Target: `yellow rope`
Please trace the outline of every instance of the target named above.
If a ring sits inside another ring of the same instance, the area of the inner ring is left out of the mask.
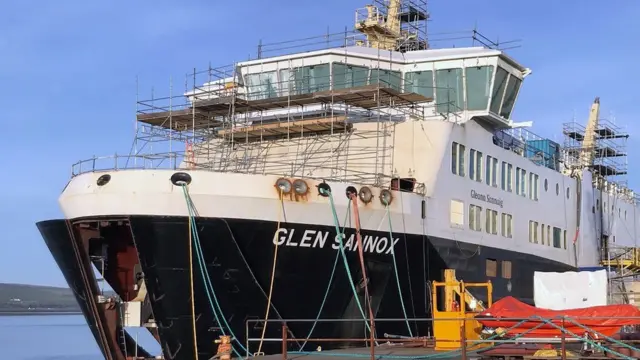
[[[191,297],[192,319],[193,332],[194,344],[194,348],[195,360],[198,360],[198,354],[197,335],[196,326],[195,305],[194,292],[193,269],[193,259],[192,228],[192,218],[189,214],[189,256],[190,278]]]
[[[267,323],[271,306],[271,301],[273,289],[277,261],[278,247],[277,240],[274,244],[274,256],[271,276],[270,287],[267,302],[267,306],[266,310],[264,326],[263,327],[258,349],[257,353],[261,353],[261,351],[266,331]],[[280,198],[281,202],[279,205],[278,218],[276,230],[274,237],[280,227],[281,218],[284,206],[283,195],[282,189],[280,189]]]

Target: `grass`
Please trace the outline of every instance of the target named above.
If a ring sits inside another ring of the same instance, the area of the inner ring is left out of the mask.
[[[78,304],[71,289],[67,288],[45,286],[17,284],[0,283],[0,312],[44,311],[81,311]]]

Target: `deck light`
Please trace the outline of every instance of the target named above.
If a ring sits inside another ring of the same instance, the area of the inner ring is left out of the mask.
[[[385,189],[381,190],[379,197],[382,204],[383,205],[387,206],[391,204],[393,198],[392,195],[391,191],[387,190],[388,189]]]
[[[371,202],[373,198],[373,196],[372,192],[370,188],[366,186],[363,186],[360,190],[358,195],[360,199],[363,203],[367,204]]]
[[[304,180],[300,179],[296,179],[293,183],[293,187],[296,194],[301,195],[305,195],[308,191],[308,186]]]
[[[276,188],[282,192],[284,194],[288,194],[291,192],[292,186],[291,182],[288,179],[284,178],[279,178],[276,182],[275,184]]]

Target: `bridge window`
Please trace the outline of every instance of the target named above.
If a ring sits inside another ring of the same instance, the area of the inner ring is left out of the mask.
[[[277,87],[278,81],[276,71],[266,72],[254,74],[248,74],[244,77],[248,93],[247,95],[250,100],[256,100],[269,98],[277,96]]]
[[[397,71],[386,70],[382,69],[371,69],[370,84],[379,84],[380,87],[388,87],[401,92],[401,73]]]
[[[461,144],[454,142],[452,144],[452,159],[451,163],[452,173],[456,174],[460,176],[465,176],[464,156],[465,154],[465,146]]]
[[[507,85],[504,100],[500,113],[501,116],[507,119],[509,118],[515,102],[520,86],[522,81],[514,76],[510,74],[509,79]]]
[[[420,72],[409,72],[405,73],[404,92],[410,92],[419,94],[429,98],[433,98],[434,94],[433,77],[433,71],[422,71]]]
[[[462,69],[458,68],[459,69],[452,69],[436,70],[436,111],[439,113],[445,113],[458,112],[462,110],[463,100],[463,90]]]
[[[369,70],[367,67],[357,66],[339,63],[332,63],[333,81],[333,89],[342,89],[367,85]]]
[[[282,96],[291,95],[295,95],[322,91],[326,91],[330,89],[330,75],[329,64],[322,64],[320,65],[314,65],[280,70],[280,79],[282,92]]]
[[[474,149],[470,149],[470,157],[469,174],[471,179],[480,182],[482,181],[482,156],[483,156],[482,152],[478,151]]]
[[[496,114],[499,114],[504,93],[508,78],[509,73],[508,75],[507,71],[500,67],[498,67],[495,78],[494,82],[490,107],[490,111]]]
[[[466,75],[466,87],[467,109],[470,110],[486,110],[488,106],[491,84],[491,80],[493,73],[494,66],[480,66],[478,67],[470,67],[465,69]]]

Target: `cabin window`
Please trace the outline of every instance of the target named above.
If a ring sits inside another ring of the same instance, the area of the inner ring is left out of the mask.
[[[544,245],[545,243],[545,224],[542,224],[541,227],[541,244]]]
[[[410,92],[419,94],[429,98],[434,98],[433,71],[420,71],[418,72],[409,72],[405,73],[404,84],[404,92]]]
[[[495,158],[491,156],[487,155],[486,160],[486,184],[497,188],[498,161],[496,158]]]
[[[561,237],[562,233],[560,228],[556,227],[553,227],[553,247],[557,248],[561,248]]]
[[[496,277],[497,275],[497,261],[494,259],[487,259],[486,262],[486,276],[489,277]]]
[[[500,114],[500,109],[507,82],[508,75],[507,71],[500,67],[498,67],[493,85],[493,89],[491,97],[490,111],[496,114]]]
[[[332,63],[333,81],[333,89],[342,89],[363,86],[367,85],[369,70],[367,67],[357,66],[340,63]]]
[[[469,174],[471,179],[480,182],[482,181],[482,160],[483,153],[471,148],[470,150]]]
[[[563,248],[566,249],[567,249],[567,230],[563,230]]]
[[[501,235],[504,237],[508,238],[512,238],[512,231],[513,223],[512,214],[502,213],[501,216]]]
[[[277,89],[278,82],[277,75],[275,71],[267,72],[245,75],[244,78],[248,94],[247,97],[251,100],[256,100],[269,98],[278,96]]]
[[[452,226],[462,227],[464,224],[464,202],[456,200],[451,200],[450,205],[450,222]]]
[[[516,194],[521,196],[526,197],[526,172],[525,170],[518,167],[516,169]]]
[[[551,236],[552,238],[551,227],[550,225],[547,225],[547,245],[550,246],[551,246],[552,241]]]
[[[467,110],[486,110],[488,106],[491,84],[491,79],[493,75],[494,66],[480,66],[478,67],[470,67],[465,69],[466,75],[466,88]]]
[[[502,267],[501,272],[502,278],[509,279],[511,279],[512,275],[512,265],[511,261],[502,261]]]
[[[497,224],[498,212],[494,210],[490,209],[486,209],[486,232],[489,234],[497,235]]]
[[[508,119],[511,113],[518,93],[522,80],[519,79],[512,75],[510,75],[509,80],[507,84],[503,103],[501,108],[500,115],[506,119]]]
[[[380,84],[379,87],[384,87],[391,88],[398,91],[401,91],[401,73],[398,71],[394,71],[382,69],[371,69],[370,84]]]
[[[482,207],[476,205],[470,204],[469,219],[469,227],[471,230],[480,231],[482,230],[481,221],[481,219]]]
[[[436,111],[439,113],[445,113],[458,112],[462,110],[463,100],[463,90],[462,69],[456,69],[436,70]]]
[[[506,191],[511,192],[513,191],[513,187],[512,183],[513,179],[513,167],[512,165],[508,163],[503,161],[502,163],[501,178],[501,188]]]
[[[535,221],[529,221],[529,242],[537,244],[538,242],[538,231],[539,223]]]
[[[532,173],[530,173],[529,184],[529,195],[531,199],[536,201],[540,198],[538,198],[539,194],[538,195],[539,179],[539,175]]]
[[[465,176],[465,167],[464,160],[465,150],[465,146],[459,143],[453,142],[452,145],[452,154],[451,165],[452,173],[461,176]]]

